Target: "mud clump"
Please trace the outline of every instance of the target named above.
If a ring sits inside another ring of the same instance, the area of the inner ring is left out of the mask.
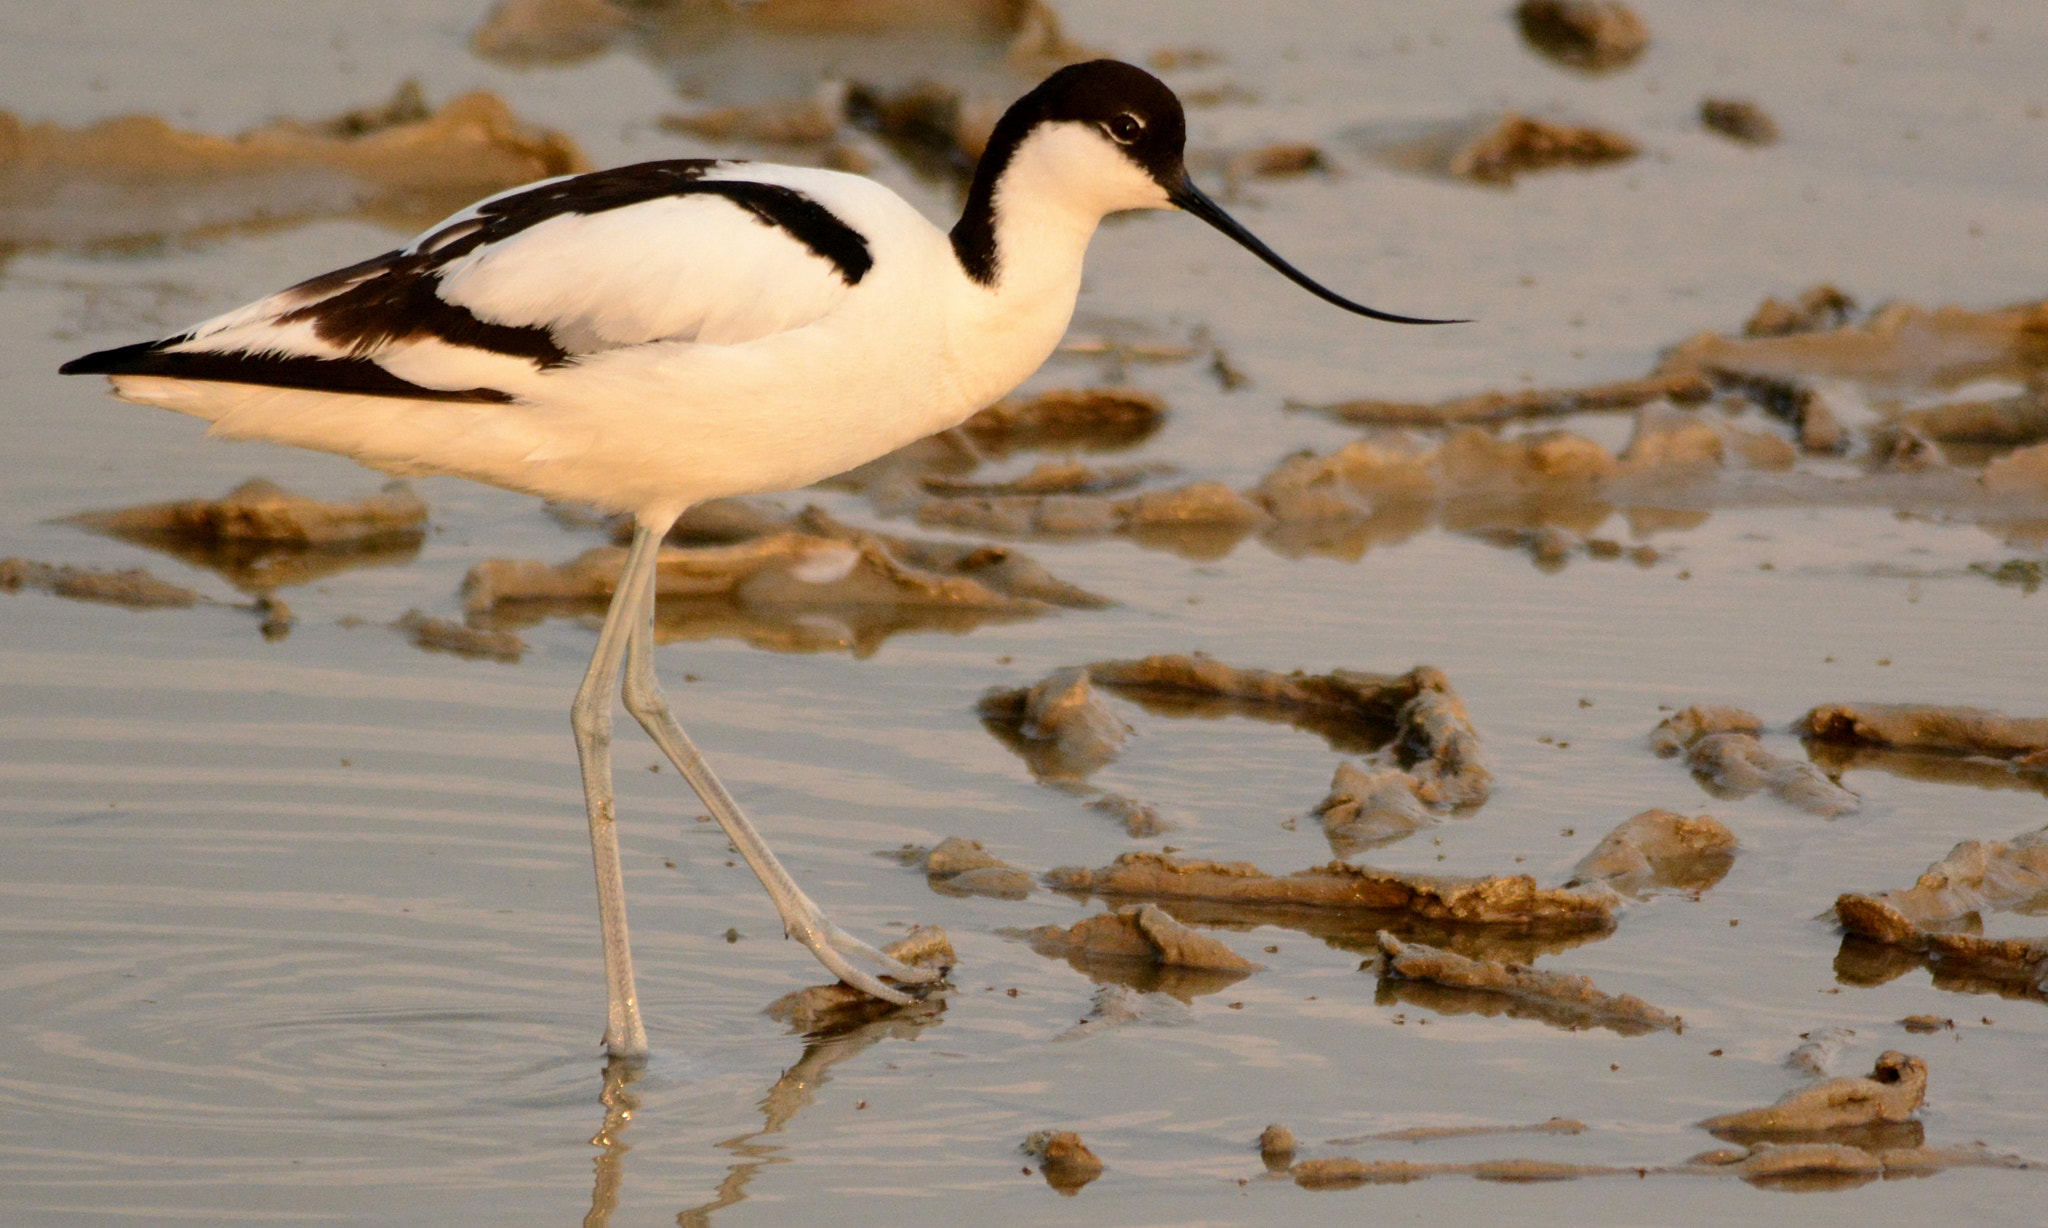
[[[449,620],[431,617],[413,608],[391,625],[406,634],[415,646],[424,650],[450,654],[473,659],[485,659],[517,664],[528,647],[518,635],[507,631],[473,628]]]
[[[1539,888],[1529,875],[1472,878],[1424,875],[1382,870],[1336,862],[1283,876],[1270,875],[1250,863],[1182,859],[1163,853],[1126,853],[1104,868],[1061,867],[1048,872],[1043,880],[1056,890],[1152,900],[1200,900],[1254,905],[1404,914],[1447,923],[1598,931],[1610,927],[1618,898],[1613,893]]]
[[[27,587],[68,599],[121,606],[132,609],[190,608],[203,600],[197,592],[162,580],[141,569],[106,571],[51,564],[11,557],[0,559],[0,591],[15,592]]]
[[[1980,756],[2026,765],[2036,758],[2048,759],[2048,718],[2012,718],[2000,712],[1970,707],[1909,704],[1834,704],[1815,707],[1798,722],[1797,731],[1820,742],[1901,750]]]
[[[948,837],[932,848],[907,845],[890,855],[903,864],[924,871],[934,892],[958,897],[979,896],[1008,899],[1024,899],[1036,886],[1031,876],[991,854],[979,842],[960,837]]]
[[[1024,1153],[1040,1160],[1046,1183],[1060,1193],[1071,1196],[1104,1172],[1104,1164],[1087,1146],[1076,1132],[1040,1130],[1027,1137],[1021,1146]]]
[[[1163,715],[1206,715],[1230,713],[1281,720],[1323,737],[1339,751],[1371,751],[1391,746],[1413,784],[1408,786],[1418,801],[1435,807],[1477,807],[1489,796],[1491,777],[1481,758],[1478,735],[1447,677],[1434,667],[1420,666],[1398,676],[1339,669],[1326,674],[1288,673],[1233,667],[1203,655],[1162,654],[1144,658],[1097,662],[1086,667],[1096,683]]]
[[[1514,12],[1522,35],[1531,47],[1558,63],[1590,73],[1610,72],[1633,63],[1649,45],[1648,27],[1632,9],[1617,0],[1522,0]]]
[[[1404,943],[1384,931],[1379,934],[1382,985],[1395,997],[1447,1013],[1507,1014],[1573,1030],[1600,1026],[1624,1035],[1640,1035],[1659,1030],[1682,1030],[1682,1020],[1632,996],[1605,994],[1586,977],[1535,970],[1522,965],[1472,959],[1418,943]]]
[[[1059,608],[1093,608],[1104,600],[1054,579],[1036,563],[1006,547],[908,541],[849,528],[813,510],[797,518],[796,527],[724,546],[688,549],[664,548],[657,559],[657,592],[673,603],[659,615],[714,634],[737,634],[751,642],[793,650],[844,648],[866,653],[891,634],[919,628],[961,629],[992,620],[1034,617]],[[465,610],[471,622],[532,621],[554,612],[580,612],[611,597],[623,568],[625,550],[600,546],[559,567],[528,560],[487,560],[472,568],[463,585]]]
[[[1042,926],[1025,934],[1035,951],[1048,956],[1092,959],[1128,959],[1165,967],[1243,974],[1260,970],[1263,966],[1239,956],[1223,944],[1180,923],[1153,904],[1128,906],[1078,922],[1073,927]]]
[[[320,501],[292,493],[262,478],[252,478],[217,500],[195,499],[76,514],[69,521],[94,531],[129,540],[169,538],[201,543],[247,542],[318,546],[351,545],[393,537],[420,539],[428,516],[427,506],[404,481],[388,483],[380,493],[351,501]]]
[[[1640,151],[1636,143],[1623,135],[1592,127],[1557,124],[1511,112],[1451,153],[1446,169],[1451,176],[1494,185],[1508,185],[1521,174],[1563,167],[1596,167],[1633,159]]]
[[[1809,287],[1793,302],[1789,304],[1768,296],[1743,326],[1743,335],[1749,337],[1772,337],[1825,331],[1846,326],[1855,315],[1857,304],[1852,297],[1830,283]]]
[[[806,1034],[840,1030],[906,1009],[873,997],[840,981],[793,992],[772,1002],[764,1012],[793,1029]],[[921,926],[881,948],[884,953],[906,964],[950,971],[955,961],[955,952],[946,933],[938,926]],[[922,993],[928,986],[916,986],[911,989]]]
[[[1652,888],[1702,892],[1719,882],[1732,866],[1738,845],[1733,832],[1707,814],[1691,818],[1654,808],[1635,815],[1611,831],[1574,868],[1566,886],[1602,881],[1625,895],[1636,896]]]
[[[1428,403],[1369,400],[1350,400],[1321,406],[1318,411],[1339,421],[1363,425],[1435,427],[1452,425],[1493,424],[1600,411],[1633,409],[1664,398],[1678,404],[1698,404],[1713,397],[1713,383],[1692,371],[1675,375],[1570,388],[1485,393]]]
[[[1297,1148],[1297,1141],[1293,1132],[1282,1124],[1274,1123],[1268,1125],[1261,1133],[1257,1141],[1262,1162],[1269,1172],[1284,1173],[1292,1166]]]
[[[498,0],[469,39],[472,50],[483,59],[521,66],[571,63],[603,54],[632,23],[632,14],[609,0]]]
[[[984,723],[1026,758],[1034,774],[1042,779],[1079,780],[1112,760],[1132,729],[1110,709],[1090,684],[1089,672],[1080,666],[1057,670],[1040,683],[1025,689],[995,688],[981,696],[978,707]]]
[[[1888,1050],[1879,1057],[1870,1076],[1841,1078],[1791,1092],[1770,1106],[1715,1116],[1698,1123],[1716,1136],[1735,1141],[1812,1138],[1844,1129],[1907,1121],[1923,1104],[1928,1069],[1923,1059]]]
[[[1875,896],[1845,893],[1836,900],[1834,913],[1847,933],[1923,958],[1934,967],[1938,985],[1946,978],[2018,990],[2022,993],[2048,996],[2048,938],[1989,938],[1981,936],[1981,913],[1998,910],[2034,911],[2048,896],[2048,828],[2002,843],[1960,842],[1945,859],[1930,866],[1913,887]]]
[[[1460,1127],[1415,1127],[1329,1140],[1332,1145],[1352,1145],[1370,1141],[1423,1142],[1514,1134],[1580,1135],[1589,1129],[1583,1122],[1561,1117],[1553,1117],[1542,1122],[1517,1125],[1495,1125]]]
[[[1437,821],[1417,794],[1417,780],[1405,772],[1393,768],[1369,772],[1349,763],[1339,763],[1328,794],[1311,812],[1319,818],[1336,855],[1342,858],[1404,837]]]
[[[1153,394],[1129,388],[1081,390],[1052,390],[1019,400],[1005,400],[976,413],[957,429],[995,456],[1026,448],[1044,449],[1053,447],[1104,450],[1126,448],[1149,438],[1162,425],[1167,412],[1164,402]]]
[[[1687,754],[1687,765],[1704,789],[1718,797],[1739,799],[1764,790],[1805,812],[1832,818],[1858,809],[1861,798],[1831,781],[1812,763],[1778,757],[1767,750],[1758,738],[1744,733],[1727,732],[1704,735],[1692,743]]]
[[[1122,794],[1110,793],[1085,803],[1086,808],[1107,815],[1120,823],[1128,835],[1134,838],[1152,837],[1171,829],[1173,825],[1154,807],[1137,799]]]
[[[588,170],[590,165],[567,135],[523,124],[494,94],[469,93],[422,117],[383,124],[380,119],[413,113],[416,87],[376,114],[368,111],[310,123],[279,120],[231,138],[182,131],[153,116],[126,116],[75,129],[48,122],[27,124],[0,112],[0,238],[5,244],[78,246],[195,233],[261,222],[368,212],[422,225],[477,197],[542,178]]]
[[[1774,144],[1780,139],[1780,131],[1774,119],[1754,101],[1745,99],[1707,98],[1700,103],[1699,112],[1700,121],[1706,128],[1739,143],[1759,146]]]
[[[1761,719],[1746,710],[1729,707],[1697,705],[1682,710],[1663,720],[1650,734],[1650,746],[1659,757],[1669,758],[1682,754],[1704,736],[1721,733],[1760,734],[1763,728]]]

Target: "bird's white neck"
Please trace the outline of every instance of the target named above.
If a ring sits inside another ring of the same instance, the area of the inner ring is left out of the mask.
[[[993,174],[979,176],[951,240],[966,277],[966,303],[957,317],[956,344],[974,347],[981,359],[968,367],[981,370],[995,386],[985,391],[990,398],[1002,395],[1030,374],[1049,356],[1064,334],[1077,299],[1086,249],[1102,218],[1111,211],[1154,204],[1152,200],[1133,200],[1128,183],[1090,173],[1090,163],[1101,161],[1101,143],[1072,125],[1047,125],[1020,141]],[[1162,190],[1156,204],[1167,204]]]

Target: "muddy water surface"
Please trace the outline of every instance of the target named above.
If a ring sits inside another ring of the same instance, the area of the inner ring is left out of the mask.
[[[1168,548],[1124,535],[1011,543],[1115,607],[858,641],[862,651],[777,652],[679,626],[661,661],[680,714],[811,894],[866,937],[942,924],[960,960],[943,999],[832,1037],[793,1036],[762,1008],[818,974],[652,747],[621,737],[620,805],[641,991],[656,1055],[642,1070],[607,1072],[589,862],[565,710],[594,638],[576,615],[526,625],[516,665],[420,651],[389,625],[412,609],[459,620],[462,576],[482,556],[565,560],[602,541],[519,497],[441,478],[417,483],[432,520],[416,551],[375,554],[281,590],[298,622],[278,640],[219,571],[59,522],[81,511],[224,493],[255,473],[321,498],[360,498],[383,479],[332,457],[205,441],[196,422],[115,402],[54,368],[77,353],[161,333],[400,240],[392,218],[256,209],[237,223],[0,253],[0,393],[10,426],[0,485],[0,557],[155,572],[212,600],[145,612],[28,591],[0,595],[0,1197],[8,1223],[505,1223],[1094,1222],[2036,1223],[2041,1173],[1973,1168],[1796,1194],[1710,1177],[1595,1178],[1514,1188],[1464,1177],[1316,1192],[1264,1176],[1258,1132],[1284,1122],[1308,1157],[1666,1166],[1717,1144],[1692,1122],[1773,1101],[1805,1080],[1782,1059],[1815,1028],[1853,1029],[1829,1074],[1861,1074],[1888,1048],[1927,1060],[1924,1138],[2048,1161],[2044,1001],[1846,946],[1826,912],[1839,892],[1903,888],[1962,839],[2007,840],[2048,823],[2041,778],[1987,765],[1861,758],[1840,773],[1861,807],[1823,820],[1770,796],[1714,797],[1645,740],[1668,706],[1736,704],[1762,716],[1771,753],[1805,758],[1787,725],[1818,703],[1930,701],[2048,716],[2042,596],[1971,568],[2041,558],[2040,513],[1987,511],[1969,493],[1913,505],[1849,490],[1732,496],[1739,474],[1652,506],[1413,516],[1388,530]],[[1417,400],[1634,378],[1695,331],[1736,332],[1759,300],[1829,280],[1862,300],[1993,308],[2046,295],[2048,43],[2032,4],[1638,4],[1654,41],[1626,71],[1582,78],[1532,54],[1498,6],[1302,3],[1261,6],[1118,3],[1060,8],[1067,39],[1132,59],[1203,47],[1217,58],[1175,71],[1206,166],[1276,141],[1316,143],[1330,170],[1237,182],[1232,210],[1314,274],[1387,310],[1475,317],[1460,329],[1396,330],[1331,313],[1184,218],[1118,219],[1098,237],[1074,332],[1193,356],[1162,362],[1084,352],[1054,360],[1036,387],[1128,382],[1165,398],[1171,416],[1127,461],[1247,489],[1292,450],[1333,451],[1361,432],[1293,407],[1354,398]],[[1089,661],[1199,650],[1240,667],[1445,671],[1485,741],[1491,800],[1357,858],[1391,870],[1564,879],[1607,830],[1647,807],[1717,816],[1742,844],[1729,874],[1705,892],[1649,894],[1606,936],[1497,941],[1491,956],[1584,976],[1684,1018],[1684,1029],[1631,1036],[1381,996],[1371,924],[1185,908],[1180,915],[1265,969],[1212,992],[1124,993],[1108,1012],[1091,977],[1004,932],[1074,923],[1106,906],[1039,889],[1023,901],[942,894],[882,852],[961,835],[1031,872],[1161,848],[1288,873],[1332,856],[1311,809],[1343,756],[1318,736],[1251,714],[1176,717],[1111,696],[1133,734],[1085,786],[1143,800],[1173,826],[1138,839],[1076,789],[1048,787],[975,714],[979,695]],[[482,5],[273,5],[223,26],[210,5],[48,4],[0,20],[0,100],[26,123],[143,113],[216,135],[378,103],[416,75],[430,104],[489,88],[524,122],[566,133],[593,163],[746,151],[663,130],[657,117],[754,99],[672,28],[633,33],[577,64],[515,68],[470,53]],[[1514,109],[1628,132],[1646,151],[1631,163],[1487,188],[1390,168],[1378,153],[1401,134]],[[985,45],[933,66],[880,55],[859,67],[890,89],[932,74],[1000,97],[1029,85]],[[1064,1198],[1018,1147],[1038,1130],[1076,1130],[1106,1170]],[[1775,147],[1737,146],[1697,123],[1707,94],[1756,98],[1785,134]],[[1547,523],[1656,555],[1539,564],[1517,534]],[[1837,388],[1852,406],[2019,396],[2025,373],[1962,390]],[[1560,1115],[1586,1132],[1326,1144],[1392,1130],[1523,1125]],[[883,532],[934,536],[839,488],[789,497]],[[877,174],[939,216],[950,197],[876,146]],[[1854,483],[1862,452],[1798,461],[1801,474]],[[2041,936],[2039,909],[1983,917],[1987,934]],[[1561,423],[1618,451],[1626,413]],[[818,48],[786,49],[790,73],[815,80]],[[1210,364],[1216,346],[1249,382],[1227,389]],[[1906,1015],[1954,1019],[1954,1029],[1908,1035]],[[1012,478],[1047,457],[1034,453],[976,474]]]

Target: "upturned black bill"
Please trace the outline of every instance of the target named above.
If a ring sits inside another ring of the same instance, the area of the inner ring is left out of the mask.
[[[1469,322],[1464,320],[1415,318],[1384,312],[1349,300],[1327,289],[1294,267],[1241,225],[1194,185],[1191,180],[1183,176],[1179,184],[1168,190],[1168,197],[1177,207],[1206,222],[1266,262],[1291,280],[1327,302],[1356,314],[1383,321],[1402,324],[1427,325]]]

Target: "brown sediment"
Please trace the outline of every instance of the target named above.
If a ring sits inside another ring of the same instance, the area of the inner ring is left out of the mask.
[[[1603,931],[1611,925],[1617,898],[1614,894],[1541,888],[1527,875],[1468,878],[1411,874],[1335,862],[1283,876],[1269,875],[1248,862],[1222,863],[1141,852],[1124,854],[1104,868],[1061,867],[1048,872],[1043,880],[1054,889],[1105,896],[1162,900],[1186,899],[1256,906],[1294,907],[1377,913],[1406,913],[1444,923]]]
[[[671,602],[658,613],[658,626],[675,634],[735,634],[766,646],[798,650],[848,647],[869,652],[890,634],[919,629],[964,629],[990,620],[1032,617],[1056,608],[1100,606],[1103,600],[1052,578],[1041,566],[1006,547],[908,541],[852,529],[812,510],[796,518],[799,527],[716,547],[662,550],[657,561],[657,590]],[[472,568],[463,585],[465,607],[472,622],[523,624],[556,612],[583,612],[610,597],[623,568],[624,550],[600,546],[561,566],[523,560],[487,560]]]
[[[303,585],[355,567],[401,565],[415,558],[425,539],[426,507],[403,481],[388,484],[379,494],[352,501],[325,502],[294,495],[261,478],[248,480],[218,500],[196,499],[79,514],[68,519],[81,527],[170,555],[184,563],[214,571],[242,592],[266,594],[277,588]]]
[[[1829,1025],[1801,1035],[1801,1043],[1789,1052],[1784,1062],[1787,1067],[1812,1076],[1826,1076],[1842,1052],[1853,1040],[1855,1033],[1852,1029]]]
[[[1069,1131],[1040,1130],[1027,1137],[1020,1147],[1026,1154],[1041,1160],[1043,1174],[1049,1186],[1062,1194],[1071,1195],[1101,1175],[1104,1169],[1103,1163],[1086,1145],[1077,1133]]]
[[[1187,1003],[1197,996],[1220,992],[1264,966],[1238,956],[1220,941],[1194,931],[1154,904],[1127,906],[1083,920],[1067,928],[1050,925],[1028,930],[1006,929],[997,933],[1027,941],[1036,952],[1047,957],[1065,959],[1077,972],[1097,982],[1123,985],[1144,993],[1161,993]]]
[[[1780,139],[1780,132],[1775,120],[1752,99],[1710,98],[1702,99],[1699,109],[1700,122],[1708,129],[1741,143],[1760,146],[1774,144]]]
[[[1328,171],[1331,163],[1323,150],[1314,144],[1297,142],[1271,144],[1242,152],[1230,159],[1226,173],[1232,178],[1247,177],[1276,178]]]
[[[1085,803],[1086,808],[1109,816],[1122,824],[1127,834],[1134,838],[1151,837],[1172,829],[1174,825],[1163,817],[1155,807],[1132,797],[1115,793],[1108,793]]]
[[[1433,805],[1474,806],[1484,800],[1491,779],[1479,758],[1477,735],[1444,674],[1431,666],[1419,666],[1400,676],[1339,669],[1320,675],[1235,668],[1198,653],[1095,662],[1086,667],[1095,682],[1160,715],[1209,717],[1230,714],[1282,721],[1323,738],[1341,752],[1376,751],[1391,744],[1415,777],[1418,798]]]
[[[1574,126],[1549,122],[1510,112],[1453,151],[1445,168],[1450,175],[1489,184],[1509,185],[1519,174],[1567,166],[1594,167],[1635,158],[1640,148],[1626,136],[1588,126]]]
[[[1174,549],[1195,557],[1219,557],[1270,518],[1263,510],[1222,483],[1205,481],[1113,499],[1089,493],[1005,494],[933,498],[916,508],[920,524],[956,530],[1017,536],[1087,537],[1123,533],[1144,544]]]
[[[797,1031],[808,1034],[839,1030],[906,1009],[873,997],[840,981],[827,985],[814,986],[787,994],[765,1007],[765,1013]],[[955,961],[955,952],[946,933],[938,926],[918,926],[899,939],[882,947],[883,953],[907,964],[950,971]]]
[[[1799,720],[1795,730],[1819,741],[1914,751],[1930,751],[2016,760],[2048,751],[2048,718],[2014,718],[1997,711],[1970,707],[1912,704],[1831,704],[1815,707]]]
[[[1338,764],[1327,796],[1310,811],[1320,819],[1335,856],[1342,858],[1397,840],[1437,821],[1417,794],[1418,781],[1406,772],[1391,768],[1367,771],[1347,762]]]
[[[1831,284],[1820,284],[1807,288],[1790,304],[1768,296],[1744,325],[1743,334],[1750,337],[1781,336],[1839,328],[1849,323],[1857,308],[1855,299]]]
[[[1722,798],[1741,798],[1765,789],[1780,799],[1811,814],[1830,818],[1858,809],[1861,798],[1831,781],[1809,761],[1780,758],[1767,750],[1755,736],[1739,733],[1717,733],[1704,736],[1693,743],[1686,758],[1695,778],[1708,792]]]
[[[1952,1018],[1930,1015],[1910,1015],[1899,1020],[1900,1026],[1909,1033],[1920,1034],[1930,1034],[1946,1030],[1954,1030],[1955,1022]]]
[[[523,124],[496,95],[473,93],[456,98],[426,117],[380,127],[346,116],[327,122],[276,121],[230,138],[178,130],[156,116],[125,116],[74,129],[50,122],[26,123],[0,112],[0,146],[11,154],[0,165],[0,243],[82,245],[215,230],[257,222],[367,212],[421,225],[477,197],[540,178],[590,169],[588,162],[567,135]]]
[[[1649,44],[1649,31],[1639,15],[1618,0],[1522,0],[1514,12],[1521,32],[1531,47],[1555,61],[1583,71],[1596,73],[1615,70],[1634,62]]]
[[[570,63],[602,54],[634,22],[632,13],[610,0],[498,0],[469,39],[471,49],[482,58],[521,66]]]
[[[486,659],[509,663],[518,662],[528,646],[518,635],[507,631],[473,628],[449,620],[431,617],[417,609],[411,609],[391,625],[406,634],[415,646],[427,651],[440,652],[475,659]]]
[[[1831,377],[1882,387],[1951,387],[1989,376],[2026,377],[2048,363],[2048,301],[1983,312],[1950,306],[1930,310],[1909,304],[1891,304],[1852,326],[1784,335],[1733,337],[1704,332],[1676,346],[1659,365],[1658,376],[1727,373],[1778,378]]]
[[[1796,1143],[1758,1146],[1746,1157],[1726,1169],[1748,1182],[1777,1188],[1804,1189],[1826,1189],[1845,1188],[1866,1183],[1883,1175],[1884,1163],[1869,1151],[1850,1145],[1835,1143]]]
[[[1659,757],[1670,758],[1683,753],[1704,736],[1720,733],[1760,734],[1763,727],[1761,719],[1746,710],[1726,706],[1696,705],[1679,711],[1661,721],[1650,735],[1650,746]]]
[[[1286,1173],[1292,1166],[1298,1143],[1293,1132],[1281,1123],[1271,1123],[1262,1131],[1257,1141],[1262,1162],[1270,1173]]]
[[[1042,779],[1078,781],[1113,759],[1132,728],[1113,712],[1091,686],[1087,668],[1069,667],[1058,670],[1031,688],[993,688],[982,696],[977,706],[985,726],[1026,759],[1034,775]]]
[[[66,520],[91,530],[127,540],[174,539],[207,544],[225,542],[333,546],[375,542],[394,537],[415,539],[422,537],[429,509],[404,481],[389,482],[380,493],[351,501],[324,501],[296,495],[262,478],[251,478],[218,499],[194,499],[75,514]]]
[[[1115,466],[1101,470],[1071,460],[1042,463],[1021,477],[1001,482],[974,482],[940,475],[923,479],[921,485],[932,494],[947,497],[1069,494],[1074,495],[1097,495],[1127,489],[1143,481],[1150,470],[1141,466]]]
[[[963,897],[972,895],[1009,899],[1023,899],[1035,888],[1032,876],[989,853],[979,842],[961,837],[949,837],[929,848],[907,844],[889,855],[903,864],[922,870],[933,890],[942,894]]]
[[[1979,480],[1985,493],[1998,496],[2048,496],[2048,442],[2018,449],[1987,464]]]
[[[1633,409],[1660,399],[1690,405],[1708,400],[1715,390],[1712,382],[1697,372],[1683,372],[1673,375],[1569,388],[1484,393],[1425,403],[1357,399],[1320,406],[1317,411],[1338,420],[1362,425],[1419,427],[1493,424],[1589,412]]]
[[[279,640],[285,638],[296,622],[296,615],[285,601],[273,594],[265,593],[256,598],[253,608],[260,618],[259,630],[266,640]]]
[[[2019,447],[2037,444],[2048,438],[2048,386],[2039,386],[2023,394],[2001,399],[1949,403],[1899,414],[1896,423],[1918,436],[1944,445],[1961,444],[1988,447]]]
[[[1302,1188],[1322,1190],[1354,1188],[1370,1184],[1397,1184],[1438,1176],[1469,1176],[1482,1181],[1533,1182],[1595,1177],[1732,1176],[1770,1189],[1817,1190],[1847,1188],[1884,1177],[1920,1176],[1956,1167],[2032,1168],[2036,1166],[2018,1156],[1995,1153],[1980,1144],[1938,1149],[1917,1145],[1863,1147],[1839,1143],[1757,1143],[1754,1148],[1716,1149],[1695,1155],[1679,1165],[1647,1167],[1573,1164],[1531,1159],[1510,1159],[1464,1163],[1436,1163],[1332,1157],[1296,1162],[1289,1172]]]
[[[1584,1133],[1589,1128],[1583,1122],[1561,1117],[1552,1117],[1542,1122],[1511,1125],[1489,1125],[1458,1127],[1416,1127],[1327,1140],[1329,1146],[1344,1146],[1376,1141],[1423,1142],[1513,1134],[1539,1134],[1576,1135]]]
[[[825,143],[839,134],[843,121],[844,98],[836,91],[823,90],[811,97],[773,100],[758,104],[715,108],[686,115],[664,115],[656,122],[663,130],[698,136],[713,141],[734,141],[778,145],[809,145]]]
[[[1086,450],[1113,450],[1129,447],[1150,437],[1162,425],[1167,411],[1164,402],[1153,394],[1129,387],[1079,390],[1051,390],[1021,399],[1005,399],[978,412],[957,428],[988,453],[998,455],[1029,448],[1076,448]]]
[[[1641,1035],[1660,1030],[1682,1030],[1682,1020],[1631,995],[1606,995],[1584,976],[1541,971],[1520,965],[1477,960],[1416,943],[1405,943],[1384,931],[1377,936],[1382,953],[1380,968],[1382,992],[1388,997],[1448,1014],[1509,1015],[1572,1030],[1600,1026],[1624,1035]]]
[[[2020,588],[2024,594],[2030,595],[2039,590],[2044,578],[2044,566],[2042,560],[2028,559],[2012,559],[1998,564],[1974,563],[1969,567],[1972,572],[1983,575],[1999,584]]]
[[[14,592],[27,587],[68,599],[121,606],[132,609],[189,608],[203,600],[197,592],[160,579],[141,569],[106,571],[45,563],[13,557],[0,558],[0,591]]]
[[[1870,922],[1895,915],[1920,931],[1947,931],[1971,924],[1972,919],[1983,912],[2012,910],[2033,911],[2035,904],[2048,902],[2048,828],[2017,836],[2009,842],[1963,841],[1921,875],[1914,886],[1877,896],[1843,896]],[[1904,936],[1895,920],[1851,927],[1869,936],[1887,939]],[[1869,910],[1879,904],[1887,911],[1881,914]]]
[[[1023,935],[1041,955],[1088,960],[1130,960],[1165,967],[1244,975],[1264,967],[1235,953],[1222,943],[1183,925],[1153,904],[1127,906],[1091,917],[1066,928],[1048,925],[1026,931]]]
[[[1928,1068],[1922,1059],[1892,1050],[1879,1056],[1870,1076],[1839,1078],[1791,1092],[1770,1106],[1714,1116],[1698,1123],[1716,1136],[1733,1141],[1816,1138],[1836,1131],[1907,1122],[1924,1101]]]
[[[2048,829],[2019,836],[2008,843],[1960,842],[1945,859],[1930,866],[1913,887],[1875,896],[1846,893],[1837,898],[1834,913],[1849,936],[1836,960],[1837,974],[1858,983],[1880,983],[1923,961],[1934,969],[1937,986],[1969,990],[1983,989],[2020,996],[2048,996],[2048,938],[1988,938],[1980,935],[1982,912],[2001,910],[2033,911],[2048,895]],[[1904,959],[1854,949],[1853,938],[1861,938],[1895,949]]]
[[[1660,809],[1652,809],[1635,815],[1612,830],[1574,868],[1567,886],[1598,880],[1631,897],[1654,887],[1700,893],[1718,883],[1732,866],[1737,849],[1736,837],[1727,827],[1707,814],[1690,818]]]

